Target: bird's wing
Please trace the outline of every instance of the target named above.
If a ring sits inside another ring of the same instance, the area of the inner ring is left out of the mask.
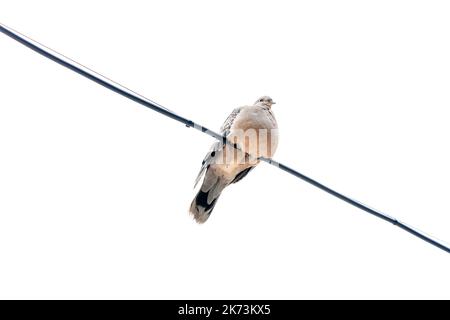
[[[200,170],[195,181],[194,189],[198,183],[201,179],[206,170],[209,166],[214,160],[215,153],[219,152],[224,146],[221,141],[216,141],[212,146],[210,150],[206,155],[202,162],[202,165]],[[235,108],[227,118],[223,124],[220,129],[222,136],[228,136],[233,123],[235,119],[243,107],[238,107],[240,108]]]
[[[235,108],[232,112],[227,118],[223,124],[220,130],[221,130],[222,135],[227,136],[229,135],[231,127],[232,127],[234,121],[242,109],[244,107],[238,107],[240,108]]]
[[[205,172],[209,166],[214,160],[215,153],[219,152],[222,147],[223,147],[222,142],[218,141],[212,145],[212,146],[210,150],[206,155],[203,161],[202,160],[202,165],[200,170],[195,181],[194,188],[195,188]]]

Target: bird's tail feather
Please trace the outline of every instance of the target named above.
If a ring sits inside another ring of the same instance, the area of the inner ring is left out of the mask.
[[[214,199],[211,199],[211,193],[214,191],[213,188],[208,191],[204,193],[201,188],[193,200],[190,207],[190,213],[193,217],[198,223],[204,223],[209,217],[220,195],[220,192],[214,195]],[[210,198],[210,201],[207,199]]]

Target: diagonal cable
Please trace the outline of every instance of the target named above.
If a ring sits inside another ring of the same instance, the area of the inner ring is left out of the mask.
[[[184,124],[188,127],[194,128],[224,143],[230,143],[226,137],[177,114],[170,110],[162,106],[94,71],[67,57],[41,44],[10,28],[0,24],[0,31],[6,35],[34,51],[59,64],[93,81],[102,86],[168,117]],[[332,195],[353,206],[390,223],[444,251],[450,254],[450,248],[432,237],[427,235],[420,231],[403,223],[396,219],[342,194],[305,175],[281,163],[269,158],[261,157],[259,159],[282,170]],[[234,148],[239,148],[235,144]]]

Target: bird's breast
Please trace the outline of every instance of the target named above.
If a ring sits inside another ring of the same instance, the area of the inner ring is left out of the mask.
[[[278,128],[276,120],[271,110],[259,107],[250,107],[242,111],[235,120],[230,131],[230,137],[246,152],[256,157],[264,157],[271,158],[275,152],[278,144]]]

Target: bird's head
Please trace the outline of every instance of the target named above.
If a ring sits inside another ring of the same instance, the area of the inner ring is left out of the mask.
[[[264,106],[268,107],[269,109],[275,102],[268,96],[261,96],[255,103],[255,105]]]

